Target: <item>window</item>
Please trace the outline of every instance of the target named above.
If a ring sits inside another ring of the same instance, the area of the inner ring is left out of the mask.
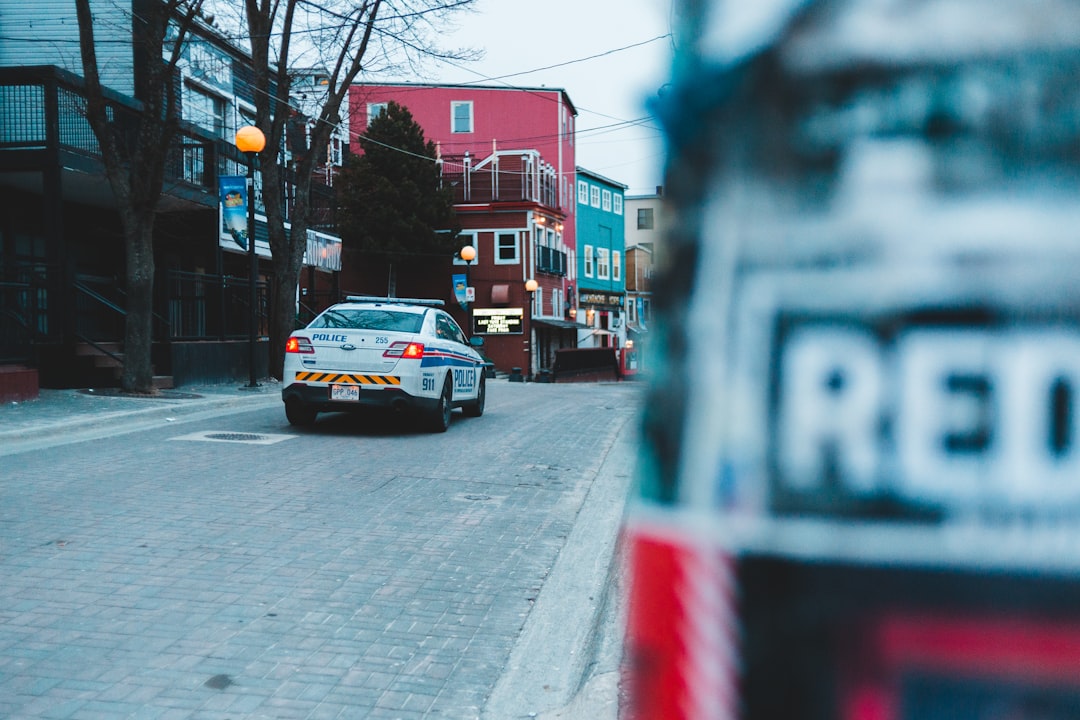
[[[479,248],[477,244],[475,234],[471,233],[461,233],[458,238],[462,248],[470,244],[476,251],[476,256],[472,262],[467,264],[475,266],[478,262],[480,258]],[[460,257],[460,253],[456,253],[453,261],[455,265],[467,265],[464,260]]]
[[[579,204],[588,204],[589,200],[589,184],[585,181],[578,181],[577,188],[578,186],[578,200]]]
[[[436,315],[436,335],[440,338],[450,340],[462,344],[469,344],[460,329],[450,316],[442,313]]]
[[[538,316],[543,316],[543,288],[539,287],[534,294],[534,298],[533,313]]]
[[[369,103],[367,106],[367,125],[370,126],[371,122],[382,113],[386,111],[387,107],[387,103]]]
[[[621,253],[618,251],[612,251],[612,281],[621,281]]]
[[[451,103],[451,119],[452,125],[451,129],[453,133],[469,133],[473,132],[473,103],[470,101],[456,101]]]
[[[592,207],[599,208],[600,206],[600,188],[596,186],[591,186],[590,204]]]
[[[378,330],[415,333],[419,332],[422,326],[424,317],[423,313],[406,312],[378,309],[347,309],[329,309],[319,316],[308,326],[314,328],[332,328]]]
[[[605,211],[610,212],[612,208],[612,193],[608,190],[602,190],[602,209]]]
[[[496,238],[495,261],[498,264],[515,264],[519,262],[518,241],[517,233],[498,233]]]
[[[654,216],[652,208],[639,208],[637,212],[637,229],[642,230],[651,230],[654,226]]]
[[[188,120],[218,137],[225,137],[225,101],[219,97],[205,92],[189,84],[185,86],[184,107],[184,119]]]
[[[609,248],[598,248],[597,253],[597,265],[596,270],[598,279],[608,279],[610,267],[609,264]]]
[[[614,203],[613,206],[614,213],[618,215],[623,215],[623,196],[619,194],[615,194],[613,198]]]
[[[207,93],[188,83],[183,90],[183,118],[220,138],[225,137],[225,102],[220,97]],[[195,184],[202,184],[206,183],[207,161],[205,154],[205,147],[201,144],[184,144],[183,165],[184,179]]]
[[[594,257],[592,245],[584,245],[584,275],[589,278],[593,277],[594,273],[593,261]]]

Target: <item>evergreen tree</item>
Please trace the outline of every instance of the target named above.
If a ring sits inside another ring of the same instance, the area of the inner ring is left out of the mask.
[[[338,178],[339,224],[344,243],[350,248],[367,254],[381,256],[394,263],[411,256],[451,257],[457,249],[460,229],[454,209],[451,189],[442,187],[433,141],[425,141],[423,131],[406,107],[390,101],[385,110],[372,120],[366,132],[358,137],[362,153],[353,159]]]

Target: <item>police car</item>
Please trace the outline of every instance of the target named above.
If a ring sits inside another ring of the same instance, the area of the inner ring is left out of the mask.
[[[466,416],[477,417],[483,414],[485,403],[485,361],[471,345],[453,318],[442,308],[442,300],[349,296],[346,301],[326,309],[304,329],[293,332],[286,343],[282,396],[288,421],[294,425],[311,425],[319,412],[336,412],[371,407],[412,413],[431,431],[442,432],[449,426],[452,408],[460,407]]]

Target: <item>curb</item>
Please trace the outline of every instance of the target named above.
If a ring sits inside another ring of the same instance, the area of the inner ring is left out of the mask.
[[[617,542],[637,455],[629,437],[633,426],[632,418],[628,418],[616,432],[578,514],[573,527],[528,617],[506,665],[480,716],[485,720],[508,720],[512,718],[534,718],[566,708],[588,684],[590,674],[596,669],[596,652],[601,644],[605,615],[610,606],[608,594],[618,568]],[[609,704],[598,700],[589,708],[582,708],[580,716],[583,720],[597,720],[605,715],[596,706]]]
[[[198,419],[206,415],[230,414],[280,404],[280,392],[275,388],[246,395],[205,394],[196,399],[171,399],[167,397],[139,399],[131,398],[132,403],[151,402],[156,404],[149,407],[132,407],[80,413],[50,421],[30,422],[11,430],[0,431],[0,456],[35,450],[132,432],[156,423],[185,422]]]

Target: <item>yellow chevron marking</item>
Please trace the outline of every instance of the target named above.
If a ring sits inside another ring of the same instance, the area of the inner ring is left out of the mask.
[[[332,373],[304,371],[295,374],[295,379],[299,382],[314,382],[340,384],[378,385],[391,386],[399,386],[401,381],[399,377],[393,376],[369,375],[361,375],[342,373]]]

